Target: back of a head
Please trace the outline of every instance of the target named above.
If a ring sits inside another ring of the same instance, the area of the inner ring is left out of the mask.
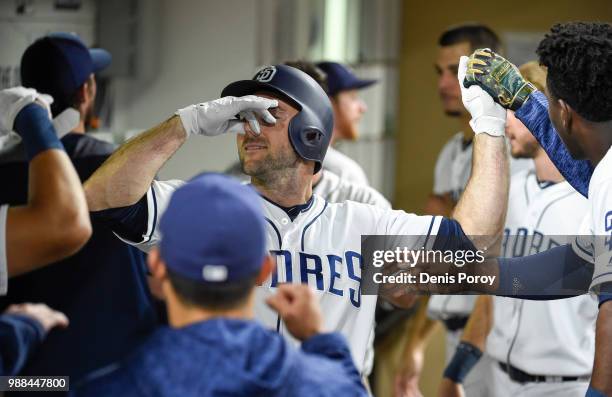
[[[260,204],[260,198],[253,188],[225,175],[208,173],[196,177],[175,192],[160,222],[160,230],[162,238],[159,248],[161,257],[165,263],[170,281],[178,296],[186,303],[210,310],[225,310],[239,307],[245,302],[253,288],[266,254],[266,238],[263,213]]]
[[[111,63],[111,56],[106,50],[94,48],[90,50],[76,34],[62,32],[48,34],[38,39],[27,48],[22,56],[20,67],[21,82],[23,86],[35,89],[39,92],[51,95],[54,101],[50,108],[54,116],[75,104],[77,91],[87,80],[91,74],[106,68]]]
[[[537,89],[543,92],[546,90],[546,78],[547,74],[545,69],[536,61],[530,61],[520,66],[519,70],[524,78],[536,86]]]
[[[472,51],[481,48],[489,48],[494,51],[500,53],[502,52],[500,40],[496,33],[486,25],[478,23],[466,23],[459,25],[451,26],[443,32],[439,38],[438,43],[441,46],[449,46],[465,42],[469,43]]]
[[[568,104],[581,116],[590,122],[602,122],[612,120],[612,58],[612,26],[608,23],[586,22],[570,22],[572,23],[556,24],[540,43],[537,50],[541,64],[547,67],[547,80],[548,92],[554,98],[563,100]]]

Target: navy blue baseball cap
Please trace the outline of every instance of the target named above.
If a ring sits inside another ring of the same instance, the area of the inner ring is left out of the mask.
[[[229,283],[245,280],[258,274],[267,253],[266,246],[265,221],[260,197],[250,185],[245,185],[231,177],[214,173],[205,173],[194,178],[175,192],[172,196],[169,204],[160,221],[161,241],[159,247],[161,256],[169,270],[178,275],[205,283]]]
[[[327,77],[328,92],[330,96],[334,96],[342,91],[365,88],[377,82],[377,79],[360,79],[347,67],[339,63],[333,62],[320,62],[315,64],[326,73]]]
[[[27,48],[22,57],[20,70],[22,85],[50,95],[55,99],[51,109],[54,115],[59,113],[71,105],[75,94],[92,73],[96,73],[107,67],[111,61],[111,54],[105,50],[96,48],[89,49],[77,35],[71,33],[59,32],[50,34],[38,39]]]

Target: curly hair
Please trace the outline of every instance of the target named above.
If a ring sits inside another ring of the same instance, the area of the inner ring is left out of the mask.
[[[587,22],[570,22],[572,23],[556,24],[540,43],[537,50],[540,63],[548,68],[547,82],[549,93],[555,98],[562,99],[570,105],[579,115],[592,122],[600,122],[612,120],[612,66],[612,25],[607,23]]]

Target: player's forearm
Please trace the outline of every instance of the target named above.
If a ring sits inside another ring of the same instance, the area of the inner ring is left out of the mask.
[[[85,192],[90,211],[95,211],[132,205],[145,195],[156,174],[165,163],[180,147],[186,141],[186,134],[178,116],[174,116],[122,145],[85,183]]]
[[[473,243],[479,248],[490,247],[498,241],[504,226],[508,198],[509,178],[508,157],[504,137],[494,137],[481,133],[474,137],[472,173],[465,191],[455,209],[453,216],[461,225],[465,233],[472,238],[476,236],[484,236]]]
[[[491,329],[493,318],[493,314],[492,297],[488,295],[481,295],[476,300],[474,308],[464,329],[461,339],[461,341],[469,343],[477,347],[482,351],[484,351],[487,337]]]
[[[591,383],[592,387],[600,391],[609,396],[612,395],[612,301],[606,301],[600,307],[596,327],[596,341],[594,365]]]
[[[34,157],[30,163],[29,175],[28,202],[26,206],[10,208],[7,217],[7,252],[9,277],[21,274],[73,254],[81,248],[91,235],[91,225],[83,191],[80,181],[66,153],[62,150],[53,149],[42,152]],[[32,235],[32,229],[37,232]]]
[[[416,312],[411,319],[407,330],[408,336],[405,352],[407,353],[416,349],[424,349],[426,346],[431,336],[439,324],[438,321],[430,319],[427,315],[427,308],[430,296],[422,296],[419,300],[419,306]]]
[[[409,372],[413,375],[421,372],[423,364],[422,358],[430,338],[433,333],[439,325],[439,322],[431,319],[427,316],[427,307],[430,296],[421,296],[419,306],[417,310],[410,320],[407,329],[407,340],[404,349],[400,358],[400,371]]]

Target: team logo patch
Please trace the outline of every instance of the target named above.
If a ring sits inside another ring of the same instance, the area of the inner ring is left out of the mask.
[[[227,267],[223,266],[215,265],[205,265],[202,270],[202,276],[204,280],[211,282],[219,282],[226,281],[228,277],[228,272]]]
[[[266,83],[272,80],[277,71],[275,66],[268,66],[258,71],[254,77],[253,80],[258,81],[264,83]]]

